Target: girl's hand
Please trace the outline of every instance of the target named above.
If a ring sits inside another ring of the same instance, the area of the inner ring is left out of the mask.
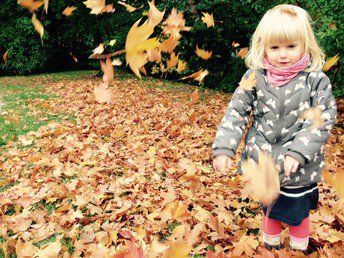
[[[216,156],[213,161],[213,166],[214,170],[223,174],[229,169],[233,167],[233,161],[229,156],[225,155],[218,155],[220,156]]]
[[[297,170],[300,163],[295,159],[290,156],[286,156],[284,162],[284,172],[285,176],[289,176],[291,173],[295,173]]]

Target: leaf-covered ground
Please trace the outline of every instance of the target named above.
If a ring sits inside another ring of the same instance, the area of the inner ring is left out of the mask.
[[[0,149],[0,211],[1,215],[0,234],[0,257],[15,254],[19,257],[170,257],[274,257],[304,257],[302,253],[288,250],[288,228],[282,233],[285,249],[269,252],[261,247],[261,218],[259,205],[240,194],[244,183],[234,169],[225,176],[217,175],[211,167],[211,147],[218,125],[230,98],[229,94],[217,93],[200,89],[200,100],[191,106],[190,97],[195,88],[154,79],[139,80],[131,76],[116,77],[110,88],[114,97],[110,103],[100,104],[94,99],[93,89],[101,81],[90,73],[84,73],[79,76],[55,75],[24,77],[0,77],[0,85],[41,85],[45,94],[59,97],[27,99],[29,111],[25,115],[33,115],[37,120],[49,121],[38,129],[21,136]],[[342,257],[344,233],[344,205],[332,187],[326,183],[321,183],[319,209],[311,214],[312,226],[310,244],[311,257]],[[338,100],[339,112],[337,123],[325,151],[328,176],[343,173],[343,118],[344,102]],[[6,123],[12,123],[16,113],[6,110]],[[51,121],[47,118],[55,114],[64,114],[59,120]],[[8,104],[1,98],[0,114]]]

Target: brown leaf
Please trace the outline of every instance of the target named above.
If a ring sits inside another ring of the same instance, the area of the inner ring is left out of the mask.
[[[197,87],[194,92],[191,94],[191,98],[189,102],[188,103],[189,107],[190,106],[194,104],[198,101],[200,97],[199,92]]]
[[[9,51],[8,49],[3,56],[3,60],[6,64],[7,61],[7,58]]]
[[[259,243],[255,236],[253,235],[248,235],[250,236],[244,235],[243,235],[239,241],[239,242],[233,244],[234,248],[233,251],[233,255],[239,256],[243,254],[243,253],[249,256],[250,257],[252,257],[254,252],[259,245]]]

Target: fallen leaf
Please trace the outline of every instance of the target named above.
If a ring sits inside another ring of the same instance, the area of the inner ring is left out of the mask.
[[[212,27],[216,26],[215,25],[214,21],[213,14],[210,15],[209,13],[203,13],[202,11],[203,17],[201,19],[207,26],[207,28]]]
[[[344,200],[344,169],[342,168],[338,168],[333,175],[330,172],[326,171],[324,171],[323,176],[324,180],[333,187],[336,192],[337,192],[338,196]]]
[[[233,255],[238,256],[242,256],[240,255],[245,254],[251,257],[253,256],[254,252],[259,245],[259,243],[255,236],[253,235],[248,235],[250,236],[244,235],[243,235],[239,241],[240,242],[234,243],[233,244],[234,248],[233,251]]]
[[[337,55],[336,55],[328,60],[326,62],[324,65],[322,70],[326,72],[327,71],[331,69],[338,61],[340,57],[338,53]]]
[[[104,103],[110,101],[112,99],[112,95],[108,87],[108,83],[106,83],[104,82],[94,88],[94,92],[95,98],[98,103]]]
[[[177,241],[171,245],[170,246],[164,253],[162,257],[163,258],[189,258],[189,255],[190,249],[186,243]]]
[[[191,98],[189,102],[188,103],[189,107],[190,106],[194,104],[198,101],[200,97],[199,92],[197,87],[194,92],[191,94]]]

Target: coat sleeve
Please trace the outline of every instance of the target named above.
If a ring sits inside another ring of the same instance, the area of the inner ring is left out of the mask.
[[[226,155],[232,158],[235,154],[242,137],[244,133],[251,114],[253,98],[255,89],[254,87],[252,90],[243,90],[238,87],[233,94],[232,98],[227,108],[225,115],[222,119],[220,124],[212,147],[213,151],[213,157],[220,155]],[[249,70],[244,74],[243,79],[247,79],[250,74],[255,71]]]
[[[323,73],[319,73],[320,79],[315,80],[311,91],[312,103],[312,107],[317,107],[321,109],[322,113],[321,117],[324,123],[318,128],[314,127],[312,122],[306,119],[301,130],[296,134],[292,144],[288,148],[286,154],[294,158],[300,162],[302,168],[306,162],[307,163],[312,160],[316,161],[318,154],[322,153],[324,145],[325,145],[330,135],[335,123],[337,111],[335,99],[332,94],[332,88],[328,77]]]

